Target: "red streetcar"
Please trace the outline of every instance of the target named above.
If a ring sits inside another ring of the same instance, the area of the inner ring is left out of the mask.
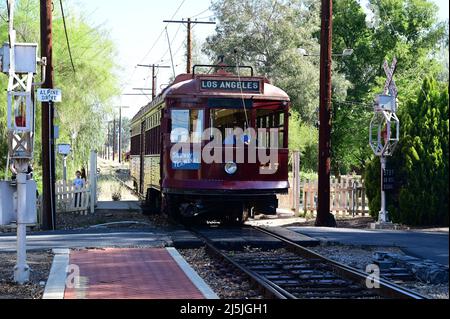
[[[152,213],[163,212],[176,219],[203,216],[230,221],[242,221],[256,212],[275,215],[278,204],[276,195],[288,192],[288,125],[290,101],[288,95],[279,88],[272,85],[266,78],[254,76],[252,67],[238,67],[238,75],[243,68],[251,70],[250,76],[240,76],[227,71],[234,68],[222,64],[194,66],[192,74],[181,74],[158,96],[136,114],[131,123],[131,173],[136,190],[145,200],[145,210]],[[195,73],[198,69],[207,67],[216,72],[211,74]]]

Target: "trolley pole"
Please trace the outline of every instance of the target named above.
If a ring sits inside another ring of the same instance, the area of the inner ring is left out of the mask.
[[[42,113],[41,117],[42,121],[42,151],[43,207],[43,214],[42,227],[46,230],[54,230],[55,226],[54,215],[55,206],[53,180],[54,159],[53,120],[53,106],[51,102],[42,102]],[[42,88],[53,89],[53,74],[52,51],[52,0],[40,0],[40,21],[41,43],[41,56],[47,57],[47,64],[45,78]]]
[[[336,223],[334,217],[330,212],[330,182],[331,160],[331,76],[332,54],[332,0],[322,0],[321,19],[321,39],[320,62],[320,104],[319,119],[320,123],[319,130],[319,153],[318,176],[318,196],[317,217],[315,222],[315,226],[330,227],[335,227]]]
[[[186,73],[189,74],[191,73],[192,65],[192,25],[199,24],[216,24],[216,22],[200,21],[193,21],[189,18],[186,20],[163,20],[163,22],[168,23],[179,23],[186,24],[187,26],[187,55],[186,53],[187,59],[187,64]]]

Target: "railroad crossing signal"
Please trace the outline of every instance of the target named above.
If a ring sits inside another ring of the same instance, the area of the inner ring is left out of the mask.
[[[385,84],[383,93],[377,96],[374,107],[375,113],[370,123],[369,138],[369,143],[375,155],[380,157],[381,167],[381,180],[383,181],[381,189],[381,209],[379,213],[378,222],[389,222],[388,213],[386,210],[386,205],[385,190],[393,189],[393,170],[386,170],[387,161],[386,157],[392,155],[399,141],[400,122],[396,114],[397,104],[396,98],[398,94],[397,88],[393,79],[396,68],[397,61],[395,57],[389,69],[388,61],[384,61],[383,67],[387,77]]]
[[[395,73],[397,61],[395,57],[394,58],[390,69],[386,60],[384,62],[383,67],[387,77],[384,88],[384,93],[386,94],[390,93],[392,96],[397,97],[398,93],[398,91],[394,81],[393,78],[394,73]]]

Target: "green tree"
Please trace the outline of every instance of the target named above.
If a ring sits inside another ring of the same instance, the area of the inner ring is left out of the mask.
[[[305,57],[300,54],[298,49],[303,48],[313,55],[319,53],[319,46],[317,34],[320,29],[320,2],[311,0],[291,1],[279,0],[275,1],[269,0],[258,1],[246,0],[215,0],[212,7],[218,21],[215,35],[207,39],[204,50],[211,60],[216,60],[217,56],[224,55],[226,63],[230,65],[241,64],[254,66],[257,74],[263,75],[270,79],[272,83],[286,91],[291,98],[292,104],[289,145],[291,149],[299,149],[302,153],[302,165],[302,169],[317,169],[317,112],[319,104],[319,58],[312,56]],[[349,83],[336,71],[333,80],[334,93],[338,99],[344,98]]]
[[[55,81],[55,87],[62,89],[63,101],[55,105],[56,113],[55,125],[60,125],[60,137],[56,143],[71,143],[74,151],[72,156],[68,162],[68,176],[74,176],[74,171],[88,164],[90,149],[100,149],[105,137],[98,133],[104,131],[105,118],[113,111],[109,107],[111,100],[119,91],[116,60],[116,50],[113,43],[109,38],[109,31],[92,25],[77,8],[66,3],[65,8],[67,29],[69,36],[75,71],[73,70],[67,47],[62,17],[58,5],[53,12],[53,54]],[[39,0],[23,0],[17,3],[14,25],[18,35],[17,41],[39,43],[40,38],[39,19]],[[39,181],[41,169],[41,136],[40,109],[38,105],[36,118],[35,153],[35,176]],[[6,157],[5,146],[5,136],[1,131],[5,126],[1,124],[5,121],[4,111],[6,94],[0,94],[0,157],[3,161]],[[2,23],[0,27],[0,37],[7,42],[7,25]],[[57,175],[60,179],[62,173],[62,158],[57,156]],[[0,76],[0,83],[2,88],[6,88],[7,76]],[[4,3],[0,3],[0,15],[6,16]]]
[[[355,52],[348,59],[334,59],[335,66],[352,84],[347,93],[347,101],[334,101],[332,142],[333,156],[332,164],[335,172],[346,172],[352,167],[363,169],[370,158],[371,151],[367,144],[368,126],[372,113],[371,105],[374,97],[382,92],[385,79],[383,63],[386,58],[390,62],[394,56],[398,61],[395,77],[399,92],[399,99],[402,104],[415,95],[416,88],[420,86],[424,77],[428,75],[435,76],[442,71],[442,66],[436,58],[440,43],[445,37],[445,24],[437,21],[437,6],[426,0],[369,0],[369,6],[372,16],[370,21],[357,0],[338,0],[333,3],[333,51],[340,52],[346,48],[352,48]]]
[[[402,123],[401,139],[398,148],[393,157],[388,159],[389,163],[396,171],[396,178],[399,184],[396,191],[388,194],[388,209],[393,221],[413,225],[443,225],[448,226],[449,217],[448,213],[449,195],[449,149],[448,86],[440,84],[433,79],[427,77],[418,91],[416,99],[408,102],[400,111],[400,116]],[[379,160],[375,159],[369,164],[365,178],[368,196],[370,201],[371,215],[376,216],[380,207],[379,201],[380,183],[380,171]]]

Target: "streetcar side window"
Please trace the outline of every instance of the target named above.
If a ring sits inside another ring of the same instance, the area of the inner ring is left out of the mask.
[[[257,110],[256,115],[256,127],[258,130],[258,147],[269,147],[276,141],[271,141],[270,129],[277,129],[277,138],[278,148],[286,147],[284,144],[284,132],[285,116],[284,112],[276,111],[270,109],[266,109],[262,108]]]
[[[171,133],[170,137],[171,139],[171,143],[201,143],[202,134],[204,126],[204,111],[196,109],[188,110],[176,110],[171,110],[171,122],[172,120]]]

